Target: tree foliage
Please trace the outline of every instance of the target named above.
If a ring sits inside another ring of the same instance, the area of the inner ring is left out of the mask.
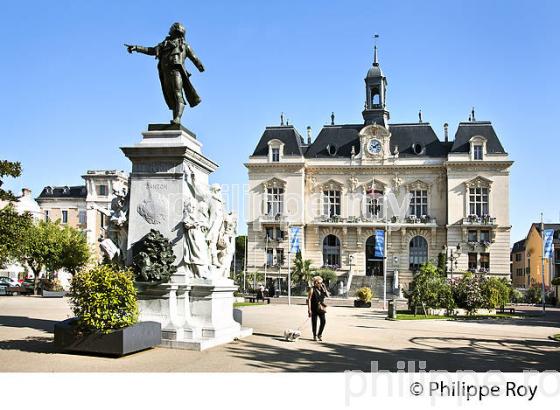
[[[95,330],[107,333],[114,329],[118,329],[135,324],[138,318],[138,311],[136,295],[136,290],[134,286],[133,273],[128,270],[119,270],[107,265],[100,265],[94,268],[82,271],[74,275],[71,283],[70,296],[73,312],[78,320],[78,326],[85,331]]]
[[[24,241],[20,260],[28,265],[33,272],[35,277],[35,291],[37,292],[39,276],[42,270],[46,270],[49,274],[61,269],[65,269],[71,273],[74,273],[85,266],[88,262],[91,254],[84,234],[75,228],[68,226],[62,226],[59,222],[43,221],[39,221],[27,229]]]
[[[296,285],[304,283],[310,287],[313,274],[311,267],[312,260],[304,260],[302,257],[301,251],[298,251],[295,256],[294,263],[291,276],[292,276],[292,284]]]
[[[4,177],[8,176],[11,177],[20,177],[22,169],[20,162],[12,162],[5,160],[0,160],[0,200],[12,201],[16,200],[14,195],[11,191],[2,189],[4,181]]]
[[[21,259],[22,253],[29,230],[32,228],[33,222],[31,214],[25,213],[20,215],[13,206],[10,204],[0,210],[0,266],[3,266],[7,263]]]
[[[422,306],[433,308],[444,308],[449,310],[455,307],[451,286],[445,277],[441,275],[437,267],[433,263],[429,262],[421,266],[419,272],[415,276],[409,287],[409,291],[405,293],[411,308]]]
[[[481,284],[484,301],[484,307],[491,309],[494,309],[499,307],[503,307],[510,302],[511,294],[512,290],[510,285],[505,278],[488,277],[483,279]]]

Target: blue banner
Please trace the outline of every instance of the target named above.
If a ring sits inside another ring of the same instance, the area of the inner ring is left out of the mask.
[[[384,230],[376,230],[375,233],[375,240],[374,257],[384,257],[385,234]]]
[[[289,252],[294,254],[300,251],[300,243],[301,237],[300,233],[301,231],[301,227],[290,227],[290,245]]]
[[[544,257],[548,259],[553,257],[553,243],[554,229],[547,229],[545,230],[544,231],[543,237],[544,245]]]

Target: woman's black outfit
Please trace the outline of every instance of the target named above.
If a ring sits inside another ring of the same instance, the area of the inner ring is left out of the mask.
[[[321,338],[326,322],[325,312],[319,312],[319,304],[324,303],[324,300],[327,295],[323,288],[319,289],[313,285],[310,301],[311,314],[312,324],[312,329],[314,338],[317,337]],[[320,323],[318,333],[317,330],[317,318],[319,318]]]

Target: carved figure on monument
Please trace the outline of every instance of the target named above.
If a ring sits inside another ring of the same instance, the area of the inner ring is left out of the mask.
[[[103,253],[109,260],[124,264],[127,250],[128,228],[129,196],[126,187],[112,189],[114,197],[111,202],[110,209],[104,208],[94,204],[90,208],[95,209],[103,215],[109,218],[109,225],[107,229],[107,237],[100,242],[100,247]]]
[[[218,251],[217,246],[224,222],[224,206],[221,194],[221,186],[218,184],[212,184],[210,187],[209,214],[209,226],[207,238],[211,259],[211,264],[215,266],[220,266],[218,258]]]
[[[194,107],[202,101],[188,78],[192,75],[185,70],[184,65],[186,58],[190,59],[200,72],[204,72],[204,66],[195,54],[185,39],[186,29],[181,23],[174,23],[169,30],[169,35],[160,43],[153,47],[147,47],[125,44],[129,53],[136,52],[154,56],[158,60],[158,71],[162,89],[167,106],[173,111],[173,119],[170,123],[180,124],[185,104],[185,95],[190,107]]]
[[[219,277],[227,277],[233,258],[235,250],[235,242],[237,223],[237,218],[232,212],[228,212],[224,216],[222,227],[217,245],[217,254],[219,265]]]
[[[210,263],[208,244],[206,238],[208,227],[208,214],[206,203],[197,201],[194,197],[184,202],[183,216],[182,223],[184,235],[183,240],[183,258],[182,263],[188,267],[192,273],[194,277],[199,277],[206,278],[208,273],[208,267]]]

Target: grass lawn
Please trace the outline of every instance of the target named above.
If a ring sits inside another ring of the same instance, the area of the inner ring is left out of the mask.
[[[420,313],[416,315],[408,311],[398,311],[397,316],[397,320],[469,320],[492,319],[516,319],[526,317],[530,315],[503,313],[498,313],[494,315],[483,315],[461,316],[448,316],[428,315],[426,316]]]
[[[263,306],[264,304],[265,303],[260,303],[242,302],[238,302],[234,303],[234,308],[240,307],[251,306]]]

